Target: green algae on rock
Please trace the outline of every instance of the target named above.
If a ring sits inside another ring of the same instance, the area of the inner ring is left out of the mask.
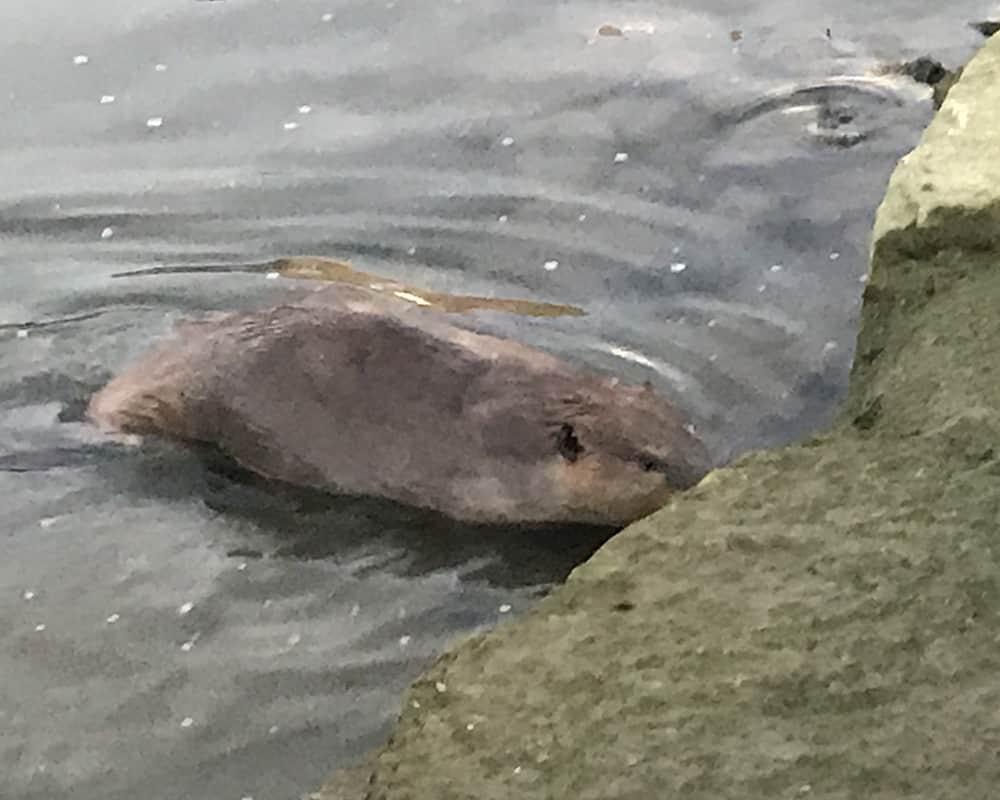
[[[1000,449],[1000,369],[993,367],[1000,340],[1000,38],[995,38],[971,61],[915,151],[899,163],[878,216],[850,396],[838,425],[794,447],[751,454],[709,475],[699,486],[619,534],[572,574],[567,583],[519,620],[467,640],[442,657],[410,690],[390,740],[353,781],[316,797],[377,800],[683,798],[991,798],[1000,782],[1000,645]]]

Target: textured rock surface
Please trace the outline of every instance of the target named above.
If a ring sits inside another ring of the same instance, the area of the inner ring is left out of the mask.
[[[391,741],[365,766],[344,774],[320,796],[345,800],[594,798],[992,798],[1000,778],[1000,243],[1000,38],[993,39],[969,65],[915,152],[899,165],[880,211],[851,395],[841,424],[800,446],[751,455],[707,478],[699,487],[613,539],[532,612],[488,634],[471,638],[440,659],[409,691]]]

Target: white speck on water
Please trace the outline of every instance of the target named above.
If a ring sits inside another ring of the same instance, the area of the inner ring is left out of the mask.
[[[354,604],[350,612],[350,617],[357,617],[359,613],[361,608],[359,604]]]
[[[24,339],[28,338],[28,330],[24,329],[19,329],[16,333],[16,337],[20,339]]]
[[[106,240],[112,238],[114,234],[113,228],[109,226],[110,227],[106,227],[102,230],[100,235],[102,240]]]
[[[798,790],[800,794],[807,794],[811,792],[812,788],[811,784],[803,784]]]
[[[165,72],[168,68],[166,64],[160,63],[156,63],[153,69],[157,72]]]
[[[614,163],[622,163],[626,162],[629,158],[629,154],[625,152],[617,152],[614,157]]]
[[[707,359],[711,362],[715,362],[718,358],[718,354],[709,354],[709,359]]]
[[[657,369],[657,364],[648,357],[631,349],[619,346],[612,346],[607,348],[608,352],[617,357],[630,362],[640,364],[653,369]]]
[[[841,254],[837,251],[830,252],[829,259],[832,261],[839,259]]]
[[[502,223],[506,223],[508,220],[508,216],[506,215],[500,215],[498,218],[498,222]]]
[[[29,601],[35,598],[36,594],[33,590],[26,590],[23,594],[23,599]]]
[[[516,766],[513,771],[514,775],[520,774],[522,770],[522,766]]]
[[[58,520],[58,517],[47,517],[39,520],[39,526],[44,529],[50,528],[56,524]],[[25,335],[27,335],[27,331],[25,331]]]
[[[194,723],[194,719],[190,717],[186,717],[180,723],[182,728],[188,728],[192,727]]]
[[[838,342],[831,340],[825,343],[823,347],[823,352],[828,353],[838,349]]]
[[[394,291],[393,295],[399,298],[420,306],[430,306],[431,303],[418,295],[404,291]]]
[[[678,274],[686,270],[687,264],[683,262],[672,262],[669,267],[671,273]]]
[[[268,280],[274,280],[280,277],[280,272],[269,272],[264,276]]]
[[[505,136],[501,141],[501,145],[505,147],[509,147],[513,145],[515,141],[513,137],[509,136]]]
[[[758,293],[763,293],[767,288],[766,284],[760,284],[757,288]]]
[[[443,693],[447,691],[447,687],[445,683],[441,681],[437,681],[435,685],[436,691],[439,693]]]
[[[301,635],[297,633],[292,633],[287,639],[287,644],[289,647],[293,647],[301,642]]]
[[[289,131],[297,129],[299,127],[299,123],[292,121],[288,121],[283,124],[284,130]]]
[[[681,246],[677,245],[672,248],[672,252],[675,256],[681,252]]]
[[[412,247],[408,248],[407,253],[408,255],[413,256],[416,254],[416,247]]]
[[[783,265],[779,264],[775,264],[770,267],[770,272],[775,273],[779,272],[783,270]]]
[[[585,214],[580,214],[578,217],[578,221],[582,222],[586,220],[588,216],[584,213]]]
[[[718,325],[718,320],[713,318],[709,319],[707,323],[707,327],[712,328],[713,328]]]
[[[509,613],[512,609],[511,604],[504,603],[500,605],[498,610],[502,614]]]
[[[552,271],[556,270],[559,266],[559,262],[556,260],[550,260],[545,262],[543,266],[546,271]]]
[[[78,54],[73,59],[73,63],[76,65],[86,65],[89,61],[89,56],[82,54]]]
[[[421,703],[420,705],[419,701],[414,700],[411,702],[411,706],[415,709],[417,709],[421,708]]]
[[[194,641],[192,639],[181,644],[180,649],[184,652],[189,652],[193,649],[194,645]]]
[[[412,639],[411,635],[404,635],[399,638],[399,647],[404,648],[409,645],[409,644]]]
[[[299,114],[304,115],[310,114],[312,110],[312,106],[306,104],[302,104],[304,105],[299,105],[297,110]]]
[[[247,795],[246,795],[242,797],[241,800],[254,800],[253,796]]]
[[[273,725],[269,727],[268,732],[269,735],[273,735],[279,732],[279,725]]]
[[[334,13],[326,12],[321,17],[321,21],[326,23],[331,22],[334,18]]]
[[[146,126],[151,129],[158,128],[162,126],[164,121],[162,117],[149,117],[146,122]]]
[[[242,562],[236,567],[237,571],[244,571],[246,570],[248,565],[247,562]]]
[[[35,626],[35,631],[38,632],[42,632],[46,630],[46,626],[44,623],[40,623]]]
[[[111,104],[115,102],[116,98],[114,95],[102,95],[100,99],[100,104]]]
[[[407,615],[407,609],[404,607],[400,607],[397,611],[397,619],[405,619]]]
[[[867,284],[869,278],[868,274],[864,274],[859,277],[859,282],[863,284]]]
[[[194,602],[188,601],[177,608],[177,613],[182,616],[187,615],[194,607]]]
[[[696,426],[692,423],[688,423],[683,428],[690,434],[694,436],[697,432]]]
[[[473,723],[468,723],[466,726],[466,730],[471,731],[475,730],[475,724]]]
[[[109,624],[114,624],[120,620],[120,614],[116,613],[113,613],[106,618],[106,622]]]
[[[264,608],[270,608],[273,603],[272,599],[269,598],[264,600],[262,604]]]

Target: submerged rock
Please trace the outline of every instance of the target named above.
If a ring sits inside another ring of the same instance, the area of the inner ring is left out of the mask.
[[[992,39],[972,61],[917,147],[896,169],[878,217],[850,397],[837,426],[794,447],[752,454],[710,475],[696,488],[612,539],[559,589],[518,621],[469,639],[441,658],[411,689],[388,744],[347,781],[317,797],[380,800],[683,798],[988,798],[999,783],[1000,669],[1000,370],[994,366],[1000,347],[1000,116],[1000,40]]]

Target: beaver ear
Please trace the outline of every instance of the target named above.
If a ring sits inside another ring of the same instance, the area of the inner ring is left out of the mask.
[[[575,462],[584,449],[577,437],[573,426],[568,423],[563,423],[560,427],[556,435],[556,441],[559,454],[564,458],[571,463]]]

